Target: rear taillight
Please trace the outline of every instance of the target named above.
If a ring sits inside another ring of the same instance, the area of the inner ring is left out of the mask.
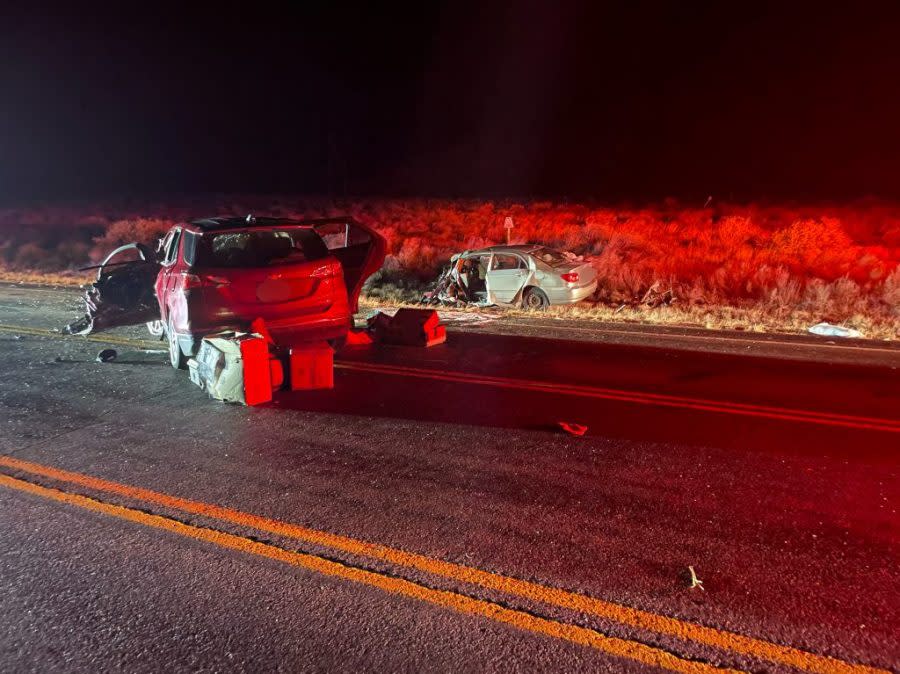
[[[571,272],[567,273],[561,274],[561,279],[568,283],[574,283],[579,281],[579,274],[576,272]]]
[[[182,273],[182,288],[185,290],[204,287],[220,287],[229,284],[229,280],[225,277],[209,275],[199,274]]]

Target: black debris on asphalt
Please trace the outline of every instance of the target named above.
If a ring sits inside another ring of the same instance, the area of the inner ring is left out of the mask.
[[[96,361],[102,363],[107,363],[112,361],[116,359],[118,355],[117,351],[114,349],[104,349],[99,352],[97,356]]]

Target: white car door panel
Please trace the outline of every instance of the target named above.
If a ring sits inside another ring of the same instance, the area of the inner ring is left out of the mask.
[[[516,255],[501,253],[495,253],[492,258],[486,281],[489,301],[497,303],[511,303],[525,284],[529,273],[523,259]]]

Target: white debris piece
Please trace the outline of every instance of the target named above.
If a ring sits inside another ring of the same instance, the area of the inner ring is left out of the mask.
[[[206,391],[213,398],[221,401],[252,405],[268,402],[272,399],[273,381],[268,346],[265,339],[260,334],[225,331],[204,337],[197,358],[187,361],[191,381]]]
[[[823,322],[810,327],[808,330],[811,334],[822,336],[849,338],[861,338],[862,334],[858,330],[841,326],[837,326],[826,322]]]
[[[698,588],[704,591],[706,590],[703,586],[703,581],[698,578],[695,571],[693,566],[688,566],[688,570],[690,575],[690,583],[689,588],[691,589]]]

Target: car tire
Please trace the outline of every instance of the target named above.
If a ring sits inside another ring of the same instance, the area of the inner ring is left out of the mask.
[[[525,310],[542,310],[547,308],[550,304],[549,299],[545,293],[541,289],[534,287],[528,287],[523,294],[522,305]]]
[[[150,335],[157,338],[162,339],[165,333],[165,326],[162,320],[157,320],[146,322],[146,326]]]
[[[178,341],[177,336],[170,322],[166,328],[165,332],[168,340],[170,363],[173,368],[180,370],[186,369],[187,365],[187,359],[184,354]]]

